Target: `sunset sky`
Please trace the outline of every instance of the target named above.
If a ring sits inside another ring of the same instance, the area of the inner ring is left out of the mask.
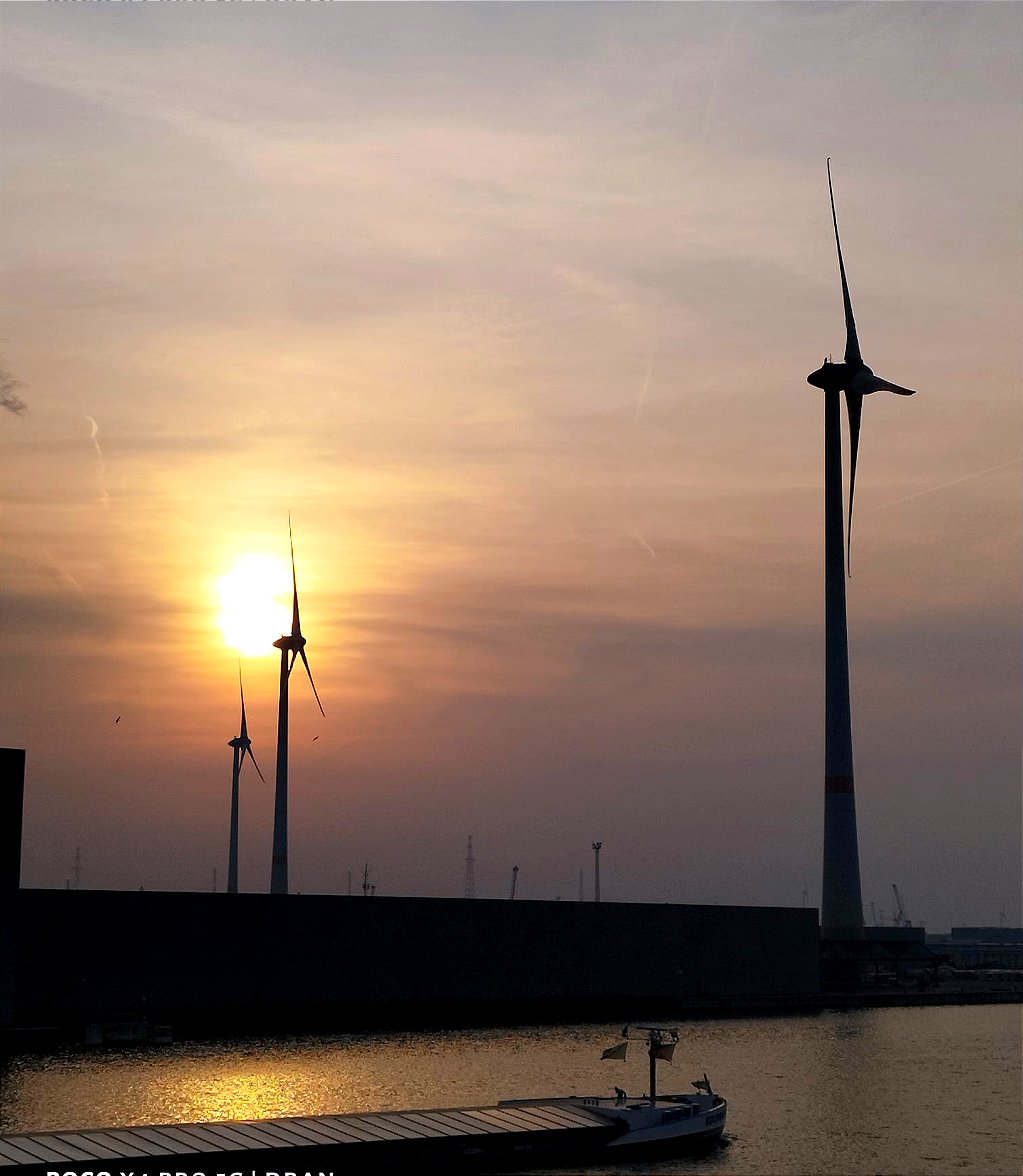
[[[286,564],[291,511],[307,651],[327,718],[320,717],[305,678],[292,678],[291,889],[340,893],[368,860],[379,894],[460,895],[467,835],[474,836],[477,895],[504,898],[517,864],[520,898],[573,898],[599,839],[604,899],[790,905],[819,904],[823,807],[822,395],[804,377],[845,342],[824,161],[830,154],[851,289],[865,362],[918,396],[872,395],[864,405],[849,602],[863,898],[891,916],[894,881],[912,919],[931,926],[1020,920],[1020,249],[1022,8],[1016,4],[350,4],[54,5],[2,4],[3,360],[28,410],[1,413],[3,744],[28,749],[23,884],[64,887],[80,845],[83,887],[205,889],[226,876],[231,739],[238,731],[237,658],[221,630],[218,582],[248,557],[244,582],[259,590],[266,559]],[[277,679],[272,627],[262,655],[242,658],[251,738],[267,783],[242,773],[241,888],[268,890]]]

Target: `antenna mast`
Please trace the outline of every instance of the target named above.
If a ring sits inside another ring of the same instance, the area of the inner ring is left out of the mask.
[[[471,834],[468,838],[467,853],[465,860],[465,878],[464,897],[467,899],[475,899],[474,860]]]
[[[602,842],[598,841],[591,844],[594,852],[594,902],[600,902],[600,869],[599,856],[602,846]]]

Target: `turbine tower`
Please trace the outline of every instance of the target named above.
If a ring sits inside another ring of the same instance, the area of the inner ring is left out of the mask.
[[[246,715],[240,665],[239,659],[239,684],[241,707],[240,734],[227,743],[233,750],[232,788],[231,797],[229,858],[227,888],[227,893],[238,893],[238,829],[239,807],[239,780],[241,767],[246,755],[250,758],[261,780],[264,779],[251,750],[251,741],[248,737]]]
[[[301,632],[292,528],[289,514],[289,540],[293,578],[293,612],[291,634],[282,636],[272,644],[281,651],[275,797],[271,881],[271,894],[286,894],[288,890],[288,752],[289,684],[290,674],[297,658],[301,657],[320,712],[324,714],[313,680],[305,651],[306,639]]]
[[[807,382],[825,392],[825,622],[826,668],[825,815],[821,917],[821,935],[828,939],[863,938],[863,919],[855,807],[848,654],[846,583],[863,396],[883,389],[904,396],[914,392],[879,378],[862,362],[838,230],[829,160],[828,179],[847,334],[844,362],[835,364],[826,358],[821,368],[807,376]],[[850,471],[847,532],[844,536],[840,410],[840,395],[845,393],[850,435]]]

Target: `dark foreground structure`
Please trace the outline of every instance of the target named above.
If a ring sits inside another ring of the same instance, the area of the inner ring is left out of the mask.
[[[0,792],[0,1030],[48,1029],[78,1041],[92,1025],[116,1020],[170,1024],[176,1035],[343,1030],[378,1025],[402,1027],[610,1019],[732,1007],[745,1010],[786,1000],[813,999],[819,991],[817,915],[813,909],[576,902],[21,889],[19,883],[24,752],[2,751]]]
[[[339,1030],[374,1024],[401,1026],[601,1019],[633,1016],[638,1009],[684,1009],[687,1001],[739,1001],[745,1008],[770,999],[818,992],[818,931],[815,911],[802,909],[408,898],[22,890],[14,893],[14,999],[7,1024],[55,1027],[77,1037],[90,1022],[141,1017],[172,1024],[176,1032]]]

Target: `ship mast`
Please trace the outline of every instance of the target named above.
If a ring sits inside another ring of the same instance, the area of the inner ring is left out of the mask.
[[[667,1028],[646,1026],[635,1026],[639,1029],[647,1033],[649,1062],[649,1103],[652,1107],[656,1101],[656,1062],[659,1058],[671,1062],[674,1049],[678,1041],[678,1027]]]

